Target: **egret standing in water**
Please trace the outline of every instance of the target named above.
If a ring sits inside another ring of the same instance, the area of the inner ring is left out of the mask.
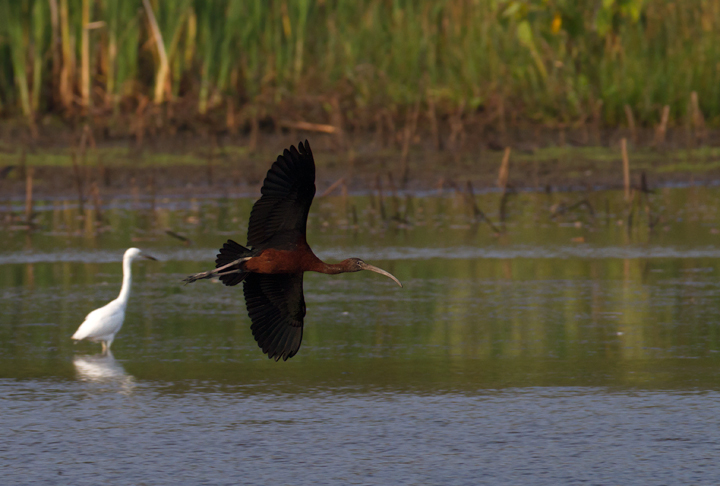
[[[95,342],[102,342],[102,353],[108,352],[116,334],[122,327],[125,316],[125,311],[129,297],[132,277],[131,272],[131,264],[135,259],[144,258],[151,260],[156,260],[156,258],[143,253],[138,248],[130,248],[124,253],[123,262],[123,280],[121,290],[118,297],[104,306],[89,313],[72,338],[77,341],[85,339]]]
[[[262,197],[252,207],[248,229],[248,249],[229,239],[218,252],[215,270],[199,273],[185,278],[186,283],[217,276],[228,287],[243,282],[247,310],[252,322],[251,329],[259,347],[271,358],[286,360],[296,354],[301,344],[306,309],[303,292],[303,273],[307,271],[332,274],[369,270],[388,277],[402,287],[401,283],[393,275],[358,258],[350,258],[335,264],[327,264],[316,257],[306,240],[306,222],[315,192],[315,162],[307,139],[296,148],[292,146],[281,154],[268,171],[261,190]]]

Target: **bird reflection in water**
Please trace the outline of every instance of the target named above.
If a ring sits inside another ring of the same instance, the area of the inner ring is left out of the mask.
[[[129,393],[134,389],[135,385],[134,377],[126,372],[120,363],[116,361],[111,351],[107,350],[104,354],[75,356],[73,361],[79,380],[87,382],[110,385],[116,385],[120,386],[123,392]]]

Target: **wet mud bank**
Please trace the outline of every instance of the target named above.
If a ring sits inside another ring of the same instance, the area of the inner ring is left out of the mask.
[[[438,150],[421,140],[407,147],[385,144],[373,137],[358,138],[340,143],[335,136],[293,132],[263,137],[253,151],[245,139],[226,140],[200,137],[157,140],[139,147],[127,139],[94,146],[63,146],[58,140],[32,146],[12,143],[5,138],[0,147],[0,199],[9,200],[27,197],[29,183],[34,198],[85,198],[123,195],[146,196],[226,196],[257,195],[266,171],[283,148],[307,138],[311,141],[316,160],[318,195],[375,191],[420,193],[465,190],[470,185],[477,192],[508,189],[549,191],[622,189],[624,184],[623,159],[619,135],[606,137],[602,145],[580,146],[568,143],[556,145],[553,140],[529,141],[521,137],[506,146],[486,140],[465,140],[461,148]],[[678,142],[661,148],[627,143],[631,186],[640,188],[644,173],[646,187],[692,184],[714,184],[720,181],[720,146],[707,145],[683,149]]]

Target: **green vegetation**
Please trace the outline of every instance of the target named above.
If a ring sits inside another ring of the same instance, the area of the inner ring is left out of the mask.
[[[349,128],[368,128],[383,120],[404,122],[409,113],[428,113],[430,120],[472,116],[501,127],[524,124],[571,128],[593,123],[614,126],[628,123],[628,106],[638,126],[658,123],[663,106],[670,106],[670,124],[700,123],[720,126],[720,0],[685,2],[662,0],[487,0],[388,1],[282,0],[263,2],[233,0],[27,0],[0,0],[0,95],[0,116],[25,116],[32,129],[43,114],[58,114],[70,118],[113,119],[129,128],[128,115],[149,111],[158,127],[210,119],[232,130],[263,118],[284,116],[317,123],[333,123],[344,118]],[[702,116],[690,102],[695,91]]]

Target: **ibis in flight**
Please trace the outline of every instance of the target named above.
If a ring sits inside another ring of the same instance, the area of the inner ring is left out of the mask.
[[[157,259],[142,252],[136,248],[130,248],[125,251],[123,258],[123,280],[121,290],[118,297],[104,306],[89,313],[72,338],[77,341],[85,339],[95,342],[101,342],[103,355],[108,352],[116,334],[120,331],[124,321],[126,308],[129,297],[132,278],[131,271],[131,264],[135,259],[144,258],[151,260]]]
[[[386,271],[369,264],[358,258],[350,258],[335,264],[324,263],[315,255],[306,240],[307,217],[315,194],[315,165],[311,149],[306,141],[283,151],[268,171],[261,190],[262,197],[254,203],[250,216],[246,248],[229,239],[218,252],[215,270],[195,274],[183,280],[187,283],[216,276],[227,286],[234,286],[243,281],[245,298],[253,335],[262,351],[270,358],[287,360],[297,353],[301,343],[306,309],[303,292],[303,275],[306,271],[334,274],[367,270],[387,276],[402,287],[398,279]]]

